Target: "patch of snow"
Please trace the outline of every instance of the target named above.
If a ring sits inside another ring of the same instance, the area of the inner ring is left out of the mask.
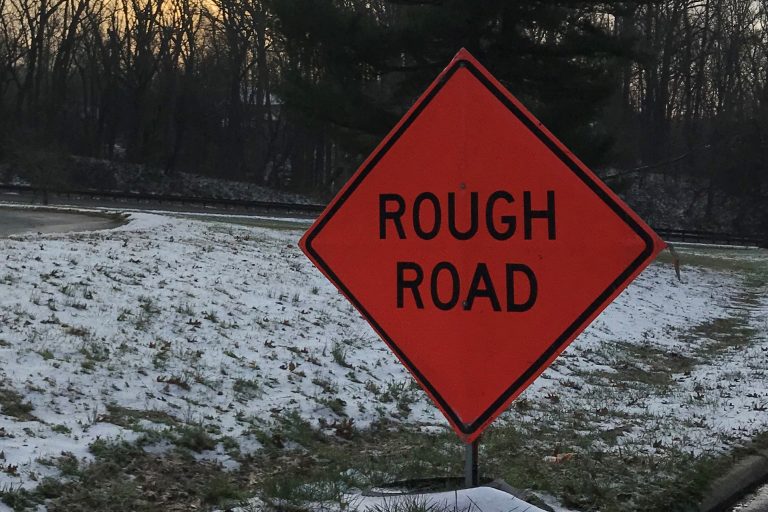
[[[363,429],[382,418],[395,419],[425,431],[445,430],[448,424],[393,355],[341,294],[306,259],[295,245],[303,232],[196,221],[146,213],[132,213],[126,226],[98,232],[17,236],[0,241],[0,390],[13,390],[30,403],[32,420],[0,413],[0,446],[7,458],[0,465],[19,466],[12,474],[0,468],[0,486],[34,486],[37,478],[55,472],[45,461],[66,452],[88,459],[88,445],[100,438],[136,439],[137,430],[167,428],[146,417],[130,428],[107,423],[123,410],[165,415],[181,423],[206,425],[238,441],[243,454],[262,448],[255,432],[266,432],[291,412],[328,431],[347,417]],[[524,426],[546,420],[553,393],[568,410],[612,410],[599,429],[625,428],[617,443],[649,451],[671,443],[693,452],[724,449],[744,441],[768,426],[768,415],[759,409],[768,402],[768,300],[765,295],[745,313],[760,338],[746,347],[718,352],[700,362],[687,374],[674,375],[675,385],[651,393],[644,389],[613,389],[596,385],[589,375],[612,375],[626,365],[624,347],[687,355],[705,346],[708,340],[684,335],[704,320],[731,317],[735,298],[743,288],[742,277],[733,272],[688,268],[681,284],[670,265],[651,265],[564,353],[521,397],[531,403],[529,410],[504,413],[500,419]],[[403,414],[396,401],[379,399],[386,389],[408,399],[410,412]],[[228,464],[233,462],[220,446],[202,456]],[[764,251],[738,252],[755,261],[768,261]]]
[[[405,495],[378,497],[360,496],[348,497],[351,505],[361,512],[365,511],[387,509],[387,507],[394,507],[399,503],[407,504],[412,503],[418,503],[426,508],[431,506],[438,510],[450,510],[460,512],[477,512],[488,511],[511,512],[544,512],[539,508],[531,505],[505,492],[489,487],[479,487],[449,492],[444,492],[411,496]]]
[[[344,510],[353,510],[359,512],[386,510],[408,510],[412,509],[458,512],[482,512],[486,511],[503,512],[543,512],[541,508],[536,507],[505,492],[489,487],[468,488],[455,491],[413,495],[369,496],[358,494],[350,494],[343,496],[341,504],[326,503],[318,504],[306,503],[307,510],[322,510],[330,512],[340,512]],[[231,512],[260,512],[270,510],[260,499],[249,500],[247,509],[235,508]]]

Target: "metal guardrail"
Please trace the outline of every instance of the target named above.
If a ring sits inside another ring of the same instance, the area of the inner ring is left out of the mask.
[[[687,230],[672,229],[668,228],[654,227],[654,231],[665,240],[673,242],[682,242],[712,244],[719,244],[768,248],[768,238],[763,239],[756,237],[737,235],[707,231]]]
[[[0,184],[0,189],[11,191],[26,192],[31,192],[35,191],[34,187],[22,185]]]
[[[256,201],[174,195],[165,195],[125,192],[111,192],[88,190],[51,190],[46,193],[55,196],[125,200],[141,202],[168,203],[209,207],[239,208],[249,210],[292,212],[308,214],[318,214],[323,211],[326,205],[314,204]],[[673,242],[685,242],[711,244],[721,244],[759,247],[768,248],[768,238],[763,239],[756,237],[737,235],[707,231],[672,229],[663,227],[654,227],[655,231],[664,239]],[[23,193],[36,193],[41,194],[46,192],[33,186],[0,184],[0,190],[13,191]]]
[[[88,190],[44,190],[30,186],[22,185],[8,185],[0,184],[0,190],[14,191],[23,193],[40,194],[70,198],[75,197],[97,199],[106,199],[129,200],[140,202],[169,203],[207,207],[212,206],[273,211],[294,212],[319,214],[326,206],[316,204],[257,201],[217,198],[209,198],[192,196],[151,194],[128,192],[111,192]]]

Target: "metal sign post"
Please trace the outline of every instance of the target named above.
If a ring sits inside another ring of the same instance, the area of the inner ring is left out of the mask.
[[[465,487],[470,488],[479,486],[479,475],[478,454],[479,438],[477,438],[470,443],[465,444]]]

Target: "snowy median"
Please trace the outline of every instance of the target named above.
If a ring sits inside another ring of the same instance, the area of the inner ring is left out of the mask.
[[[288,450],[301,444],[289,437],[275,440],[275,425],[297,416],[322,433],[339,437],[385,423],[424,433],[449,432],[448,425],[387,348],[347,302],[301,254],[296,245],[301,231],[258,228],[134,213],[126,225],[110,230],[71,234],[17,235],[0,241],[0,449],[0,491],[36,487],[43,477],[61,475],[61,453],[80,461],[93,459],[92,443],[118,439],[132,442],[149,432],[168,433],[145,447],[146,452],[163,454],[172,444],[187,446],[198,460],[214,461],[235,472],[248,454],[258,454],[268,444]],[[711,255],[700,249],[689,257],[698,266],[686,267],[679,283],[670,264],[654,263],[597,319],[500,419],[496,431],[512,428],[533,439],[530,445],[555,464],[597,451],[650,457],[672,447],[693,457],[708,453],[724,453],[768,429],[768,304],[764,283],[749,283],[733,261],[768,267],[765,252],[747,251]],[[201,426],[207,435],[203,442],[190,442],[186,433]],[[580,431],[590,432],[580,444],[567,441]],[[489,451],[498,434],[489,434]]]

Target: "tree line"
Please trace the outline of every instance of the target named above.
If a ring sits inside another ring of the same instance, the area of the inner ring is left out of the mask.
[[[608,2],[592,0],[247,0],[0,0],[0,161],[48,152],[143,164],[168,173],[186,171],[326,194],[339,186],[461,46],[468,49],[587,163],[622,180],[642,180],[657,173],[701,184],[702,202],[723,189],[765,200],[768,190],[768,0],[653,0]]]

